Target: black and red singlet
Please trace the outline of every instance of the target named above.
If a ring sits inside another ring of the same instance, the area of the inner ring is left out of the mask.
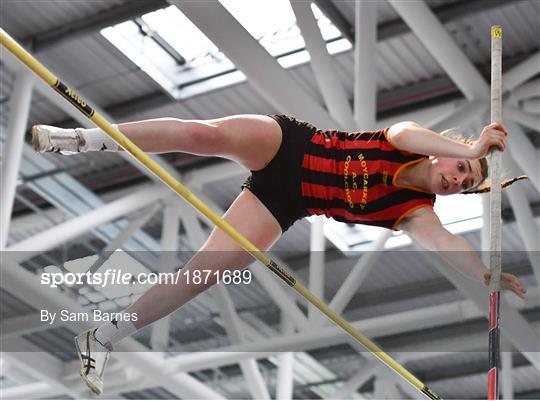
[[[391,144],[387,137],[387,129],[371,132],[357,132],[351,133],[334,130],[314,132],[303,159],[301,190],[303,204],[309,214],[324,215],[341,222],[365,224],[389,228],[395,230],[404,217],[422,207],[433,207],[435,195],[416,188],[396,185],[396,177],[403,168],[424,160],[426,156],[399,150]]]

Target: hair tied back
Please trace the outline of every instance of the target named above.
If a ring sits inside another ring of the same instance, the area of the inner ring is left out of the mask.
[[[491,184],[489,182],[485,182],[473,190],[469,191],[461,192],[464,194],[474,194],[485,193],[490,192],[491,188]],[[508,179],[502,182],[501,184],[501,188],[503,189],[513,184],[518,181],[528,179],[529,177],[525,175],[524,175],[513,178],[509,179]]]

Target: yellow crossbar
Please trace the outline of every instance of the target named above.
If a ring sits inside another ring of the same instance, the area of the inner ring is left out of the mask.
[[[331,309],[287,272],[236,230],[233,226],[224,220],[193,194],[181,183],[174,178],[162,167],[148,156],[144,152],[113,126],[70,88],[62,82],[36,59],[16,42],[13,38],[0,28],[0,42],[15,56],[49,85],[71,103],[113,139],[120,146],[128,153],[163,181],[166,185],[192,205],[196,209],[209,219],[256,259],[278,276],[308,301],[314,305],[333,322],[349,334],[397,374],[430,399],[441,399],[438,395],[424,384],[411,373],[377,346],[338,314]]]

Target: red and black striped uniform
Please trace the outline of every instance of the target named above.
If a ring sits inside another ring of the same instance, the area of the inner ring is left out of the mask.
[[[418,188],[397,186],[395,182],[397,176],[404,167],[425,160],[425,156],[399,150],[392,145],[387,137],[387,129],[371,132],[360,132],[350,133],[336,130],[315,131],[304,155],[302,166],[301,194],[303,203],[309,214],[324,215],[341,222],[373,225],[396,230],[402,219],[420,207],[432,207],[435,200],[435,194],[425,192]]]

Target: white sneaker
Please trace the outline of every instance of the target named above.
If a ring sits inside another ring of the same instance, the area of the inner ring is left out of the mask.
[[[45,125],[34,125],[32,128],[32,144],[35,150],[40,153],[51,152],[55,152],[67,155],[81,152],[84,141],[77,129],[66,129]]]
[[[110,356],[112,349],[105,346],[95,339],[94,333],[97,328],[85,332],[75,337],[75,343],[81,364],[80,376],[85,383],[95,394],[100,395],[103,391],[103,383],[105,366]]]

